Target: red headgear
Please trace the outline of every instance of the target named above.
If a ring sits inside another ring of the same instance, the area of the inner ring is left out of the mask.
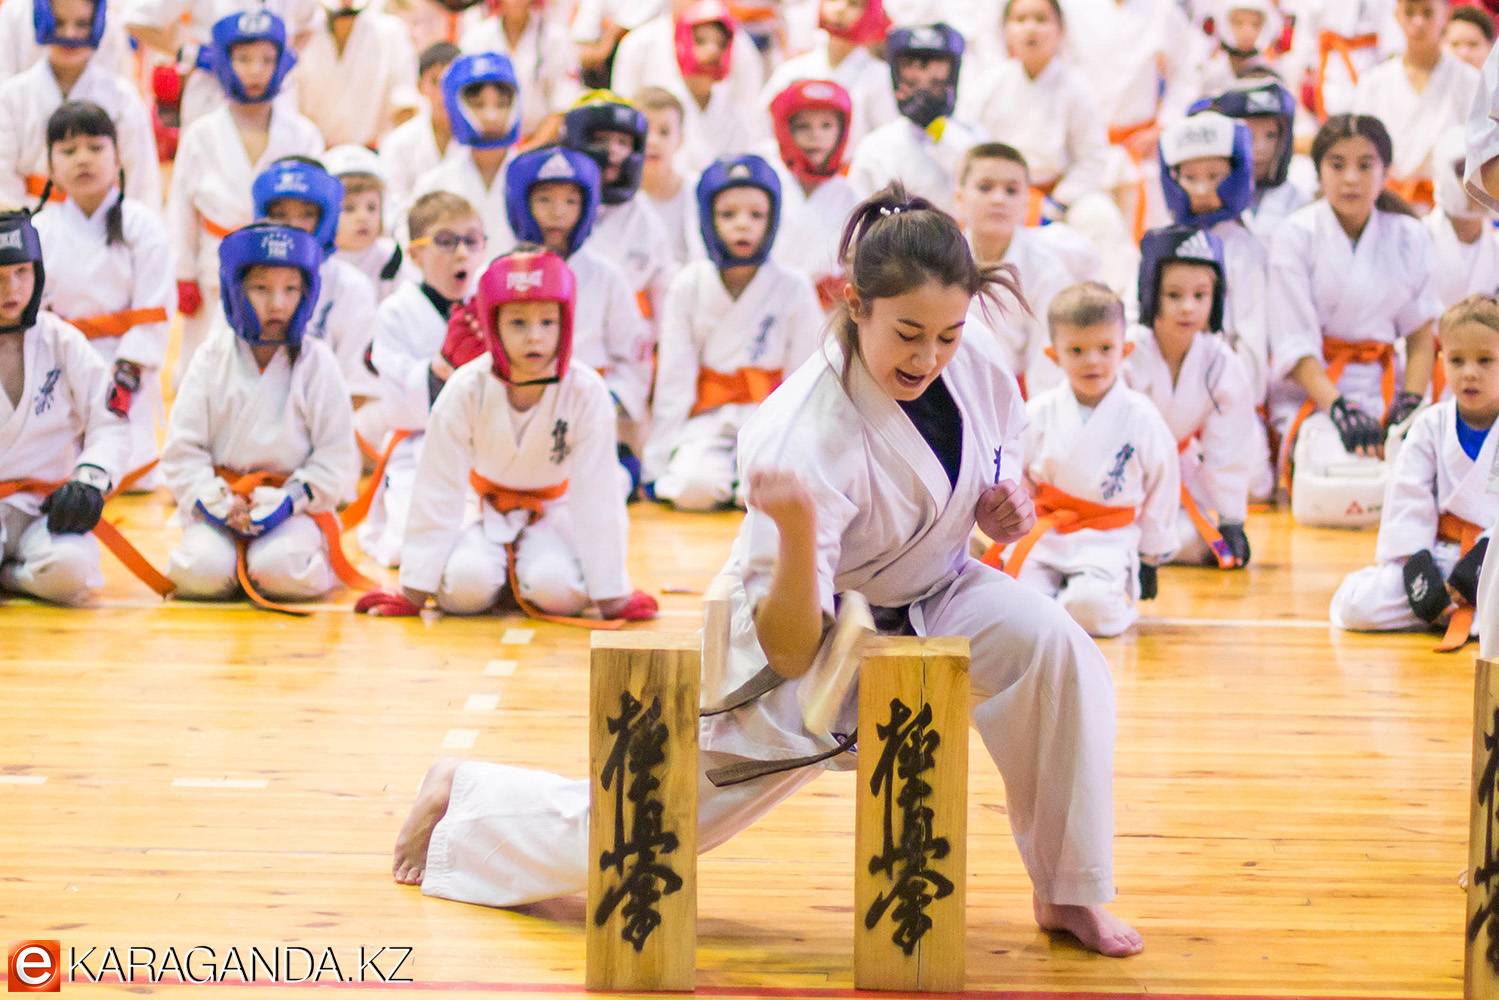
[[[864,13],[848,28],[831,25],[819,11],[819,27],[828,33],[856,45],[869,45],[883,42],[893,23],[885,13],[882,0],[867,0]]]
[[[794,82],[772,100],[770,107],[781,159],[800,181],[821,180],[835,175],[843,167],[843,157],[848,141],[851,116],[851,98],[847,91],[836,82],[824,80],[801,80]],[[814,164],[792,139],[790,120],[793,115],[803,110],[831,110],[842,116],[842,133],[825,165]]]
[[[683,75],[704,75],[715,81],[726,79],[730,71],[733,41],[736,31],[736,23],[728,6],[721,0],[699,0],[685,8],[675,21],[675,46],[678,65]],[[702,24],[718,23],[727,31],[728,39],[723,55],[715,64],[700,63],[694,56],[693,29]]]
[[[513,253],[495,259],[480,278],[474,301],[475,310],[492,358],[494,374],[503,381],[510,383],[511,364],[500,339],[497,323],[497,311],[502,304],[510,302],[555,301],[561,305],[561,329],[558,343],[555,376],[522,384],[538,384],[559,381],[566,372],[572,350],[575,275],[561,258],[549,252]]]

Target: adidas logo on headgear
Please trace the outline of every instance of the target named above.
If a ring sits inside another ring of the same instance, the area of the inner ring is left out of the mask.
[[[1248,93],[1246,105],[1249,112],[1280,112],[1280,102],[1274,92],[1269,90],[1256,90]]]
[[[913,31],[911,35],[911,47],[916,48],[938,49],[943,47],[940,34],[933,27],[922,27]]]
[[[1174,256],[1178,258],[1197,259],[1216,263],[1217,259],[1207,235],[1204,231],[1199,230],[1178,246],[1175,252]]]
[[[575,179],[575,174],[566,157],[559,152],[548,158],[538,171],[537,180]]]
[[[730,179],[749,179],[751,175],[749,168],[746,164],[741,163],[737,163],[727,170],[727,177]]]

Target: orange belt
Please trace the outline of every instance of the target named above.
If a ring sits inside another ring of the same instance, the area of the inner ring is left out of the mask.
[[[1180,488],[1181,504],[1200,536],[1215,555],[1219,568],[1224,569],[1234,569],[1236,564],[1232,551],[1222,537],[1216,526],[1205,516],[1183,482]],[[1178,454],[1182,455],[1199,435],[1195,433],[1180,440],[1177,446]]]
[[[355,435],[357,445],[363,456],[373,462],[379,463],[381,460],[382,451],[356,430]]]
[[[1043,535],[1053,530],[1061,534],[1070,534],[1084,529],[1109,530],[1125,527],[1134,522],[1136,514],[1134,507],[1107,506],[1075,497],[1043,482],[1039,487],[1034,502],[1038,520],[1030,532],[1016,544],[1003,568],[1006,574],[1016,578],[1030,551]],[[998,569],[1001,564],[999,543],[993,543],[981,561]]]
[[[211,235],[221,240],[235,230],[234,229],[223,226],[205,216],[200,216],[202,228]]]
[[[1147,208],[1147,188],[1143,168],[1144,161],[1127,142],[1135,136],[1156,126],[1157,121],[1154,117],[1146,121],[1126,126],[1111,126],[1108,130],[1108,142],[1124,149],[1136,169],[1136,206],[1134,216],[1134,237],[1137,242],[1145,232]]]
[[[1460,557],[1466,555],[1476,542],[1482,531],[1478,526],[1450,513],[1443,512],[1440,516],[1437,536],[1440,541],[1457,543],[1460,547]],[[1470,605],[1460,605],[1452,612],[1445,635],[1434,650],[1444,652],[1454,651],[1464,645],[1469,640],[1474,616],[1474,608]]]
[[[310,515],[322,531],[328,544],[330,564],[339,578],[345,585],[355,589],[366,590],[377,588],[379,584],[360,573],[347,558],[342,549],[338,520],[329,511]],[[253,603],[265,609],[304,617],[310,613],[272,602],[255,589],[247,571],[247,550],[251,539],[236,536],[237,559],[236,574],[239,584]],[[248,499],[253,490],[260,486],[282,487],[289,477],[281,473],[255,472],[241,475],[225,467],[215,467],[214,472],[228,484],[231,491],[238,496]]]
[[[1403,180],[1388,178],[1386,187],[1412,205],[1424,208],[1428,211],[1434,207],[1434,184],[1431,178],[1411,178]]]
[[[367,517],[377,488],[383,480],[387,464],[396,446],[402,441],[410,437],[412,432],[404,430],[396,430],[391,433],[391,437],[383,451],[375,454],[375,465],[364,489],[360,492],[355,501],[345,508],[339,518],[342,530],[347,531],[357,526]],[[369,442],[356,432],[361,450],[369,448]]]
[[[1345,36],[1329,31],[1323,31],[1318,36],[1318,62],[1314,77],[1313,93],[1314,103],[1312,110],[1320,122],[1327,118],[1323,93],[1328,62],[1334,52],[1341,58],[1353,83],[1358,83],[1358,73],[1352,59],[1352,53],[1357,50],[1373,48],[1378,45],[1378,34],[1372,33],[1355,36]]]
[[[159,595],[165,597],[172,593],[174,586],[165,576],[155,569],[115,526],[101,517],[91,532],[134,575]],[[18,493],[48,495],[67,481],[47,481],[32,479],[0,481],[0,500]],[[105,498],[106,502],[132,485],[158,464],[154,460],[128,474]]]
[[[697,399],[689,415],[694,416],[730,404],[763,402],[781,383],[783,372],[779,369],[772,370],[752,368],[742,368],[730,375],[702,367],[699,371],[697,383]]]
[[[1025,225],[1029,227],[1036,227],[1042,225],[1046,203],[1058,184],[1054,181],[1048,184],[1040,185],[1032,185],[1029,190],[1026,220]]]
[[[48,183],[48,179],[41,175],[26,175],[25,182],[27,193],[33,197],[40,198]],[[48,196],[49,203],[60,203],[66,201],[66,193],[59,188],[55,186]]]
[[[142,309],[133,309],[89,317],[65,318],[67,322],[77,328],[89,339],[122,336],[131,329],[137,326],[167,321],[169,317],[163,306]]]
[[[1336,386],[1346,366],[1351,363],[1379,363],[1382,367],[1382,395],[1387,408],[1393,399],[1395,387],[1394,344],[1377,341],[1350,341],[1335,337],[1323,336],[1323,351],[1328,379]],[[1288,430],[1284,447],[1287,460],[1284,467],[1282,482],[1289,490],[1291,483],[1291,459],[1301,424],[1316,410],[1314,402],[1308,398],[1303,404]]]
[[[654,320],[654,309],[647,289],[640,289],[636,295],[636,302],[640,315],[647,320]]]
[[[561,498],[567,490],[568,482],[533,490],[518,490],[489,481],[475,472],[470,473],[470,484],[482,500],[502,515],[518,510],[529,511],[529,523],[534,523],[543,515],[545,503]],[[505,544],[507,559],[507,575],[512,594],[523,612],[529,617],[544,621],[593,629],[612,630],[621,628],[625,623],[623,619],[595,619],[555,615],[544,612],[524,598],[519,587],[516,569],[515,546],[514,542]]]

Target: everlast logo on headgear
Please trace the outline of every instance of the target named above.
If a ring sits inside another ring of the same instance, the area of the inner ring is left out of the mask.
[[[542,283],[543,273],[541,269],[529,271],[512,271],[506,275],[506,286],[507,290],[519,293],[523,293],[539,287]]]
[[[24,246],[21,230],[17,229],[6,232],[0,232],[0,250],[6,249],[23,250]]]
[[[284,234],[276,233],[270,233],[264,237],[262,247],[263,251],[268,258],[284,260],[289,258],[292,247],[292,240]]]
[[[835,96],[835,90],[830,86],[823,83],[814,83],[803,87],[803,93],[806,98],[817,100],[832,100]]]
[[[254,10],[243,13],[238,22],[238,31],[243,35],[264,33],[268,31],[271,25],[270,14],[263,10]]]
[[[575,179],[574,172],[566,157],[559,153],[549,158],[538,171],[537,180],[550,180],[562,178],[569,179]]]

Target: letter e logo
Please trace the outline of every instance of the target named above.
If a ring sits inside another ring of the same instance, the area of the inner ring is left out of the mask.
[[[57,940],[30,940],[13,944],[9,951],[7,974],[8,992],[59,992],[61,979],[60,944]]]

